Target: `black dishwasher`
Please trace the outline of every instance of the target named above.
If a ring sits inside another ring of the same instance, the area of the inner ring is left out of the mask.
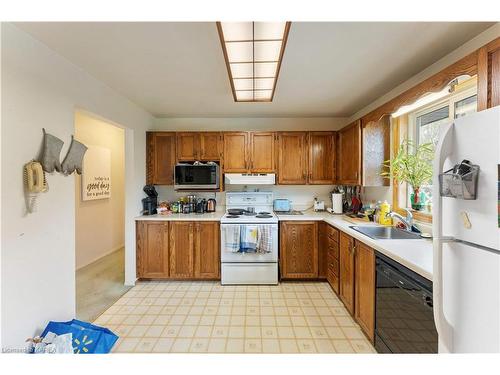
[[[437,353],[438,337],[433,318],[432,282],[426,279],[384,255],[376,253],[376,312],[375,335],[375,347],[378,353]]]

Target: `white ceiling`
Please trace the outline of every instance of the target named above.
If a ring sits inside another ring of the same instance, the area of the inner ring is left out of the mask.
[[[234,103],[215,22],[106,23],[17,23],[16,25],[92,75],[158,117],[211,117],[266,116],[286,117],[301,116],[347,116],[351,115],[489,27],[492,23],[311,23],[293,22],[291,28],[273,103]]]

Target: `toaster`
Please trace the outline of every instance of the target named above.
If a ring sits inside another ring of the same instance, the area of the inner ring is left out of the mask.
[[[274,202],[273,206],[273,210],[276,212],[286,212],[291,211],[291,201],[287,199],[275,199]]]

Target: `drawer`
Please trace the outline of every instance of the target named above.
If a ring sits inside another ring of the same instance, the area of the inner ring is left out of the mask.
[[[334,291],[334,292],[338,294],[339,292],[339,279],[338,275],[335,274],[329,269],[327,273],[327,280],[330,285]]]
[[[332,272],[336,275],[338,276],[339,274],[339,261],[337,258],[329,257],[331,256],[327,257],[328,261],[327,273],[328,272]]]
[[[327,225],[327,230],[326,228],[327,235],[329,238],[338,243],[339,239],[339,232],[337,229],[330,225]]]
[[[334,258],[339,259],[339,247],[338,243],[335,242],[329,238],[328,237],[327,246],[327,256],[330,256]]]

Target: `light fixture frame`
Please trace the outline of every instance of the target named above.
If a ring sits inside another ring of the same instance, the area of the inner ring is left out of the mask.
[[[237,102],[272,102],[274,97],[281,66],[291,25],[290,21],[285,22],[284,32],[282,39],[276,39],[282,41],[281,47],[278,59],[277,61],[268,61],[258,62],[261,63],[268,62],[277,63],[276,71],[270,99],[255,99],[255,91],[267,91],[270,89],[255,89],[255,82],[256,76],[245,78],[254,80],[254,86],[252,90],[237,90],[240,91],[252,91],[253,95],[253,99],[249,100],[239,100],[236,95],[236,91],[234,84],[234,79],[232,75],[231,68],[226,47],[226,42],[225,40],[221,22],[217,20],[216,24],[222,48],[230,83],[234,101]],[[249,63],[256,64],[253,57],[253,61],[243,62],[238,63]],[[255,39],[247,40],[256,43]],[[257,77],[260,78],[274,78],[272,77]],[[264,41],[262,40],[256,40],[259,41]],[[268,41],[272,40],[264,40]]]

